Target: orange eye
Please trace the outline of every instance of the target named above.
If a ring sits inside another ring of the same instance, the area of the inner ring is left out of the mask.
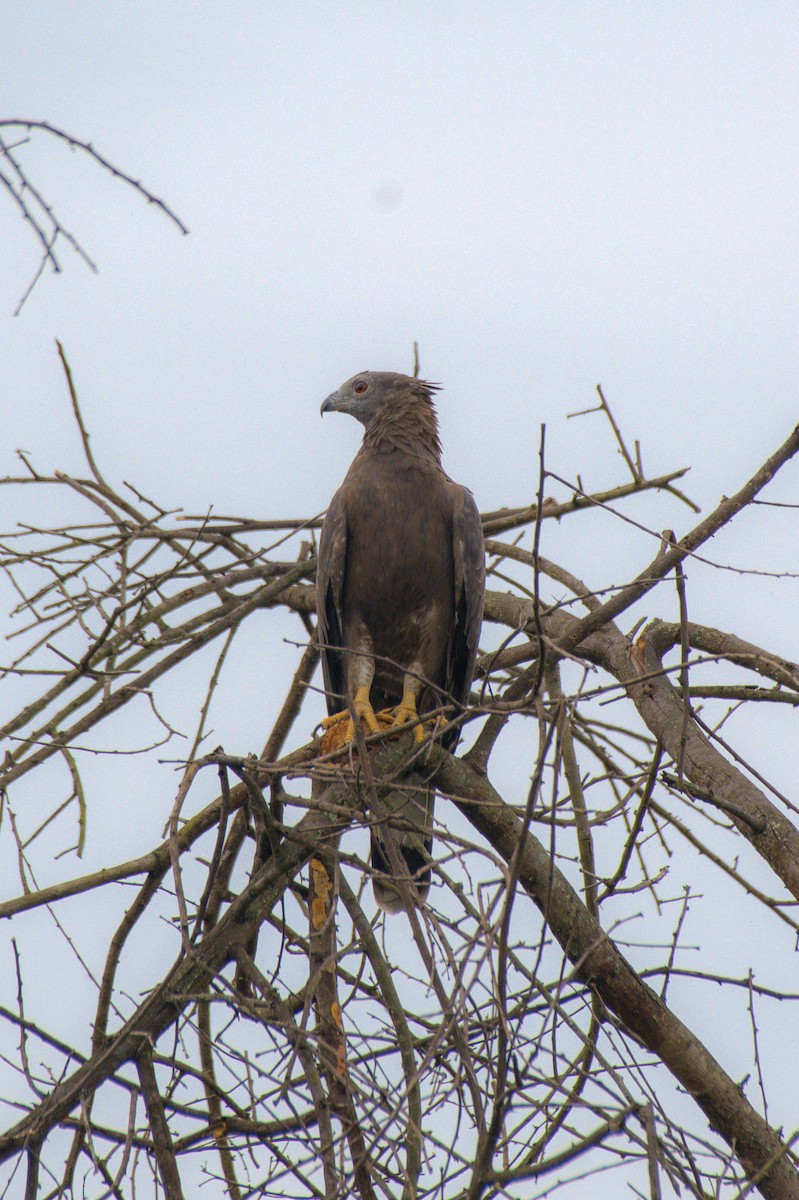
[[[360,380],[355,383],[354,387],[354,391],[358,394],[362,394],[367,390],[368,386],[367,382],[363,380]]]

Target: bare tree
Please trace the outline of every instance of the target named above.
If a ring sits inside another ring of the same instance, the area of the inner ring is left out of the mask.
[[[97,273],[97,266],[77,236],[66,227],[56,209],[37,184],[23,157],[24,147],[38,134],[85,156],[91,163],[132,189],[162,213],[184,234],[188,233],[187,227],[171,208],[138,180],[112,162],[89,142],[77,138],[68,132],[45,121],[26,118],[0,118],[0,188],[10,200],[38,244],[40,257],[37,267],[13,314],[18,315],[47,268],[56,274],[62,271],[61,251],[64,246],[69,247],[91,271]]]
[[[25,692],[5,726],[3,837],[18,866],[0,910],[14,936],[1,1019],[7,1115],[0,1151],[13,1194],[29,1196],[191,1195],[205,1179],[230,1196],[531,1197],[579,1186],[597,1194],[608,1171],[640,1195],[799,1197],[795,1129],[773,1129],[767,1107],[779,1061],[760,1052],[765,1006],[795,1004],[799,996],[755,981],[742,938],[734,975],[683,966],[684,924],[699,868],[704,892],[739,890],[759,909],[764,938],[796,937],[799,861],[796,805],[747,764],[724,724],[733,710],[799,705],[799,668],[778,652],[690,619],[684,565],[756,498],[799,448],[799,430],[709,515],[652,541],[656,551],[628,582],[601,593],[539,552],[546,521],[579,522],[589,510],[635,523],[635,503],[654,490],[673,506],[683,470],[648,479],[599,394],[627,479],[600,495],[559,477],[541,445],[537,502],[483,515],[489,575],[484,649],[470,706],[447,714],[465,727],[460,755],[405,737],[359,739],[357,747],[326,753],[316,737],[314,538],[320,519],[188,518],[106,480],[92,454],[68,364],[59,346],[86,461],[85,475],[44,475],[22,454],[22,474],[1,481],[25,500],[32,490],[71,497],[86,510],[80,519],[11,528],[0,542],[3,568],[16,595],[14,650],[2,676]],[[103,798],[85,782],[84,760],[119,751],[117,715],[124,708],[161,731],[139,754],[150,761],[173,757],[154,774],[163,789],[178,760],[179,785],[163,799],[166,829],[146,828],[147,852],[83,874],[77,867],[89,826],[103,833]],[[234,638],[247,637],[252,613],[275,609],[274,638],[291,629],[298,644],[294,678],[276,678],[262,628],[256,654],[270,691],[285,697],[258,755],[241,746],[207,748],[209,716]],[[430,900],[419,907],[391,842],[384,799],[421,755],[441,792]],[[199,720],[184,750],[159,698],[182,664],[213,644],[215,656],[197,700]],[[373,908],[365,826],[379,821],[407,901],[405,913],[385,918]],[[747,1017],[752,1040],[731,1065],[714,1056],[695,1026],[712,1009],[719,1024]],[[63,1012],[61,954],[48,961],[55,936],[91,979],[92,1009]],[[625,634],[617,623],[633,604],[671,579],[680,619],[653,619]],[[82,956],[79,917],[90,906],[114,916],[115,929],[96,965]],[[688,979],[695,999],[679,1015],[670,997]],[[643,947],[625,944],[626,924],[636,918]],[[795,1041],[780,1048],[795,1075]],[[743,1055],[749,1079],[732,1078]]]

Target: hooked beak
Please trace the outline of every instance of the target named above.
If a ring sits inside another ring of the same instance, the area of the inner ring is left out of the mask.
[[[323,415],[328,412],[336,411],[338,409],[340,398],[338,391],[334,391],[325,399],[321,407],[320,413]]]

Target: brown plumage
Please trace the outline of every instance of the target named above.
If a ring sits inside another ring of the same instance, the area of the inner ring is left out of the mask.
[[[329,507],[320,538],[317,583],[319,636],[330,720],[348,720],[348,697],[368,729],[377,731],[375,712],[392,708],[394,723],[402,724],[446,703],[467,704],[472,681],[482,617],[484,582],[484,547],[479,514],[471,493],[448,478],[441,465],[441,450],[432,395],[435,385],[391,372],[364,372],[353,377],[325,400],[321,410],[347,412],[365,425],[363,443]],[[389,805],[403,818],[394,832],[422,899],[428,893],[433,792],[416,772]],[[401,907],[400,895],[388,877],[388,861],[379,839],[373,838],[376,896],[381,906],[393,912]],[[443,744],[451,750],[459,735],[456,727],[443,733]],[[415,737],[425,736],[417,724]]]

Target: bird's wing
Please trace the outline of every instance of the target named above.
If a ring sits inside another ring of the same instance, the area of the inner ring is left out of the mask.
[[[471,491],[459,485],[453,485],[453,518],[452,523],[455,596],[455,609],[450,636],[447,676],[447,690],[459,704],[467,704],[474,674],[483,613],[485,582],[485,549],[480,516]],[[448,749],[458,740],[455,730],[449,744]]]
[[[347,548],[347,518],[340,488],[334,496],[328,508],[320,536],[317,569],[317,601],[318,631],[328,713],[332,716],[346,705],[346,685],[342,652],[343,640],[342,604]]]

